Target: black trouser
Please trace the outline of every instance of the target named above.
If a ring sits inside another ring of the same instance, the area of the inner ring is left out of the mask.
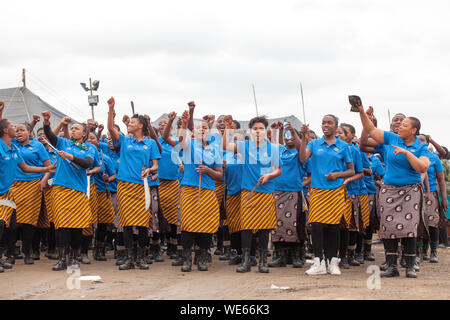
[[[449,245],[449,243],[447,231],[447,227],[445,226],[439,228],[439,233],[440,243],[442,243],[446,246],[448,247]]]
[[[216,232],[217,238],[217,249],[222,249],[223,247],[224,235],[223,226],[219,227],[217,233]]]
[[[124,230],[123,234],[124,240],[124,244],[126,249],[131,250],[133,247],[133,226],[127,226],[123,228]],[[139,247],[144,248],[147,246],[149,240],[148,239],[148,228],[140,226],[137,226],[138,232],[138,241]]]
[[[403,253],[409,255],[415,255],[416,253],[416,238],[410,237],[408,238],[401,238],[401,242],[403,247]],[[383,242],[386,254],[397,254],[398,252],[398,239],[383,239]]]
[[[228,226],[223,226],[223,245],[226,246],[230,246],[230,237],[229,230]]]
[[[116,247],[124,246],[124,233],[122,232],[117,232],[116,237],[116,243],[115,241]]]
[[[55,229],[56,246],[59,248],[69,248],[69,245],[72,249],[76,250],[80,249],[82,241],[82,229],[80,228],[60,228],[56,230]]]
[[[106,238],[107,228],[107,224],[103,223],[98,223],[97,226],[95,240],[96,238],[96,242],[99,242],[104,243]]]
[[[313,249],[315,257],[319,257],[322,261],[323,255],[325,252],[325,258],[330,259],[337,256],[338,249],[339,245],[339,240],[340,236],[339,225],[335,225],[318,223],[312,223],[312,241]]]
[[[367,253],[371,251],[372,236],[373,234],[372,225],[370,224],[365,230],[365,235],[363,235],[359,233],[357,237],[356,250],[357,253],[362,253],[364,247],[364,252],[368,252]]]
[[[92,236],[88,236],[82,235],[81,244],[81,253],[86,254],[88,254],[89,247],[92,243]]]
[[[11,216],[10,220],[9,227],[5,229],[3,236],[4,240],[4,245],[6,246],[7,250],[7,256],[14,256],[15,246],[17,238],[17,228],[16,215],[16,211],[14,210]]]
[[[430,239],[431,247],[433,248],[437,248],[439,244],[439,229],[436,227],[431,227],[430,225],[429,230]]]
[[[251,246],[255,240],[256,243],[256,237],[252,234],[252,230],[242,230],[241,233],[241,239],[242,249],[250,249],[250,253],[253,257],[256,251],[256,245]],[[271,230],[266,229],[262,229],[258,231],[259,246],[258,246],[260,250],[267,250],[269,241],[269,231]]]
[[[350,237],[350,233],[348,229],[344,228],[339,228],[340,237],[339,246],[339,256],[340,258],[344,258],[347,256],[347,252],[350,240],[349,237]]]
[[[348,250],[354,251],[356,248],[356,244],[358,235],[358,231],[349,231],[349,235]]]
[[[34,227],[33,229],[33,233],[32,246],[33,251],[35,251],[39,252],[41,247],[41,242],[43,239],[43,234],[45,234],[44,229],[46,232],[46,229]]]
[[[29,224],[21,224],[22,240],[22,250],[26,255],[30,255],[31,254],[33,238],[34,229],[33,225]],[[17,232],[19,232],[18,229]]]
[[[241,232],[236,232],[230,235],[231,245],[231,249],[235,249],[240,256],[242,253],[241,234]]]
[[[275,250],[277,250],[285,248],[290,248],[295,249],[300,247],[301,245],[301,243],[293,242],[273,242],[273,244],[275,248]]]
[[[183,249],[191,249],[194,244],[194,240],[196,245],[197,245],[202,249],[208,250],[210,248],[212,239],[212,234],[208,233],[198,233],[182,231],[181,234],[181,242]]]
[[[51,223],[49,229],[47,229],[47,245],[48,251],[52,252],[53,251],[55,250],[56,246],[55,232],[54,223]]]

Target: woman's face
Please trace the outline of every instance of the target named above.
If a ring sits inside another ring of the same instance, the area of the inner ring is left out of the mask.
[[[194,130],[194,138],[199,140],[206,141],[208,141],[207,140],[209,133],[209,128],[206,122],[202,121],[196,124]]]
[[[336,130],[336,135],[340,137],[339,138],[343,141],[347,142],[348,144],[348,138],[346,129],[343,127],[338,127]]]
[[[325,116],[322,121],[322,130],[324,135],[327,136],[331,136],[336,134],[336,130],[337,128],[335,120],[331,117],[329,116]]]
[[[46,144],[44,143],[45,135],[44,130],[39,130],[37,133],[37,140],[43,144]]]
[[[29,132],[24,124],[20,124],[16,126],[16,130],[15,130],[17,135],[16,137],[17,141],[22,142],[20,143],[27,141],[29,138]]]
[[[415,128],[413,128],[412,121],[409,119],[407,118],[402,121],[400,126],[398,130],[398,136],[403,139],[410,138],[408,137],[414,136],[417,131],[417,129]]]
[[[166,126],[168,122],[166,119],[163,119],[159,121],[158,126],[158,131],[161,136],[162,136]]]
[[[267,135],[267,131],[263,123],[257,122],[258,123],[254,123],[251,129],[252,140],[253,139],[256,143],[262,142],[266,139]]]
[[[99,146],[99,142],[97,138],[94,133],[89,133],[87,140],[87,142],[88,142],[96,146],[97,147]]]
[[[78,140],[83,139],[86,137],[86,132],[84,131],[84,127],[80,124],[73,124],[71,128],[71,134],[72,138],[73,138],[78,141]]]
[[[400,127],[402,123],[402,121],[406,118],[402,115],[396,115],[392,120],[391,127],[391,131],[395,133],[398,133]]]
[[[11,122],[12,121],[8,121],[8,125],[6,129],[6,133],[4,133],[4,136],[7,136],[12,139],[13,138],[15,138],[17,136],[16,129]]]
[[[108,140],[108,145],[109,149],[114,150],[115,150],[115,148],[113,140],[110,138]]]
[[[134,134],[139,131],[139,130],[143,128],[143,125],[140,123],[138,118],[131,118],[129,123],[127,127],[128,133]]]
[[[225,125],[224,120],[223,122],[224,116],[220,116],[217,120],[216,127],[217,131],[218,129],[222,135],[224,134],[226,126]]]

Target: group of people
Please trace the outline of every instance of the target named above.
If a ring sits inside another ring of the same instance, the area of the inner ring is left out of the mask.
[[[438,262],[437,249],[440,240],[448,242],[446,230],[448,203],[449,151],[427,136],[420,134],[420,121],[416,118],[395,114],[389,131],[379,130],[372,106],[367,110],[358,105],[363,130],[358,138],[352,124],[342,123],[333,114],[322,117],[322,139],[305,125],[297,132],[288,121],[269,124],[265,117],[258,116],[250,120],[248,133],[231,115],[217,117],[208,114],[194,124],[195,103],[191,102],[178,120],[175,111],[159,121],[157,128],[152,127],[150,117],[137,114],[122,117],[128,131],[124,134],[116,123],[115,100],[110,97],[106,135],[103,126],[90,119],[87,123],[74,123],[67,117],[52,128],[50,111],[33,116],[33,121],[14,125],[1,115],[5,105],[0,101],[0,272],[11,268],[21,253],[16,246],[20,244],[26,265],[40,259],[40,242],[45,237],[48,258],[57,260],[53,271],[80,267],[80,263],[91,263],[88,253],[92,244],[96,261],[106,261],[107,243],[113,242],[115,263],[121,271],[136,268],[147,270],[153,261],[163,261],[162,239],[167,242],[166,255],[184,272],[191,272],[193,263],[201,271],[207,271],[212,260],[211,249],[215,239],[219,259],[237,266],[236,272],[250,272],[252,266],[258,266],[258,272],[267,273],[274,267],[304,268],[307,257],[314,262],[306,271],[307,275],[341,274],[341,270],[375,260],[371,247],[373,234],[378,233],[384,244],[386,260],[381,266],[383,277],[399,277],[398,263],[406,268],[406,277],[416,278],[422,261]],[[34,127],[42,118],[43,126],[34,133]],[[429,151],[431,143],[437,152]]]

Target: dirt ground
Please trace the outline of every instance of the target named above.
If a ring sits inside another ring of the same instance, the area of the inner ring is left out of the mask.
[[[77,299],[85,300],[106,299],[150,299],[154,300],[177,299],[229,299],[233,300],[246,299],[363,299],[450,299],[450,249],[438,249],[440,264],[422,263],[418,279],[408,279],[404,277],[405,269],[400,269],[401,277],[392,279],[381,279],[380,289],[367,289],[367,279],[372,275],[365,272],[369,265],[381,263],[384,259],[381,245],[374,245],[376,261],[343,271],[341,276],[324,275],[320,276],[307,276],[305,272],[306,268],[294,269],[290,266],[286,268],[271,268],[270,274],[260,274],[254,266],[251,273],[239,274],[235,272],[235,266],[229,266],[227,262],[218,261],[218,256],[214,256],[208,272],[198,272],[195,267],[191,273],[182,273],[179,267],[172,267],[168,258],[163,262],[150,264],[150,271],[139,270],[119,271],[112,260],[112,252],[108,252],[108,261],[104,262],[93,261],[91,265],[81,265],[81,276],[98,275],[102,278],[102,282],[80,281],[80,288],[69,290],[65,284],[70,275],[64,271],[54,272],[50,267],[56,262],[43,257],[33,265],[24,265],[23,260],[17,260],[13,269],[0,274],[0,299],[62,299],[66,300]],[[290,288],[280,289],[271,289],[272,285]]]

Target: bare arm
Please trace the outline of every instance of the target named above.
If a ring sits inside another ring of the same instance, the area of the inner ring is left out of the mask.
[[[365,173],[362,172],[358,173],[348,178],[344,181],[344,185],[347,185],[349,183],[363,178],[364,174]]]
[[[187,128],[192,132],[194,129],[194,113],[195,105],[194,101],[192,101],[188,103],[189,109],[189,116],[190,116]]]
[[[152,125],[151,124],[151,120],[149,116],[147,115],[145,115],[145,117],[147,120],[150,137],[152,139],[155,141],[158,147],[160,154],[161,152],[161,145],[159,141],[155,131],[154,130]]]
[[[170,145],[173,147],[176,145],[176,142],[170,135],[172,128],[173,122],[176,117],[176,113],[175,112],[171,112],[168,116],[168,122],[165,128],[164,129],[162,137],[164,141],[165,141]]]
[[[352,162],[348,163],[347,164],[347,170],[342,172],[333,172],[326,175],[327,179],[331,181],[335,180],[338,178],[345,178],[343,179],[349,178],[355,175],[355,172],[354,167]]]
[[[440,145],[435,141],[431,138],[432,137],[428,135],[427,137],[429,138],[430,142],[436,149],[436,150],[441,157],[445,157],[446,156],[446,152],[445,149],[443,149],[441,145]]]
[[[118,141],[119,141],[120,135],[119,131],[115,128],[114,123],[115,112],[114,108],[115,104],[115,101],[113,97],[111,97],[108,101],[109,110],[108,115],[108,130],[113,140]]]
[[[419,172],[420,173],[426,173],[428,169],[430,162],[428,157],[422,156],[418,158],[412,153],[404,149],[397,146],[392,146],[395,148],[394,153],[395,155],[404,154],[406,157],[408,161],[415,171]]]
[[[444,172],[436,172],[436,176],[440,191],[442,199],[442,204],[444,208],[444,212],[446,212],[448,209],[449,204],[448,204],[446,188],[445,180],[444,176]]]
[[[312,153],[310,149],[306,149],[307,141],[307,137],[309,134],[309,125],[303,125],[302,128],[302,138],[300,148],[299,157],[301,162],[304,163],[311,157]]]
[[[376,128],[372,122],[364,111],[363,106],[358,106],[358,107],[363,128],[377,143],[384,144],[384,131],[380,129]]]
[[[233,142],[230,142],[229,135],[230,137],[230,133],[232,130],[232,122],[233,120],[231,115],[229,115],[224,117],[224,122],[226,127],[223,138],[222,139],[222,149],[230,151],[234,153],[234,154],[237,153],[237,144]]]
[[[21,170],[26,173],[43,173],[48,172],[56,167],[56,165],[54,165],[46,167],[40,167],[28,166],[24,161],[18,165]]]

